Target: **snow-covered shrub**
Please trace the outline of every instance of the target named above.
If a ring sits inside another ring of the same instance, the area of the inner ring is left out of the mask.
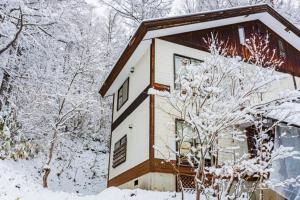
[[[6,106],[6,110],[5,108],[1,113],[0,111],[0,159],[12,159],[16,160],[21,159],[26,159],[30,156],[34,156],[35,146],[28,139],[24,137],[20,131],[19,132],[20,125],[16,120],[16,115],[14,110],[12,107]]]

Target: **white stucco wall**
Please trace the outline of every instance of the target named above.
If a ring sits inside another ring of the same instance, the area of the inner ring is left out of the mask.
[[[300,87],[300,77],[295,77],[297,88],[299,91]]]
[[[149,48],[137,63],[134,67],[134,72],[129,74],[129,96],[127,101],[117,112],[117,95],[118,91],[114,92],[115,97],[114,106],[113,111],[114,109],[113,117],[113,121],[115,121],[126,109],[150,83],[150,50]]]
[[[164,159],[170,159],[175,160],[176,158],[174,154],[170,152],[170,148],[174,150],[176,150],[175,138],[175,121],[176,117],[173,116],[173,113],[176,114],[169,104],[165,101],[167,100],[161,97],[157,96],[155,98],[155,131],[154,142],[155,146],[159,149],[159,151],[155,151],[155,158]]]
[[[137,178],[129,181],[119,186],[119,188],[124,189],[131,189],[138,188],[147,190],[164,191],[175,191],[176,189],[176,179],[175,175],[171,174],[164,173],[160,173],[154,172],[156,173],[148,173]],[[135,181],[138,180],[138,185],[136,186],[134,186],[134,181]]]
[[[265,94],[264,93],[263,100],[266,101],[276,98],[278,93],[281,92],[292,90],[294,90],[294,84],[292,75],[284,73],[279,72],[275,72],[276,75],[280,75],[282,78],[283,79],[277,80],[273,82],[269,92]],[[295,77],[297,83],[297,81],[300,83],[299,81],[300,79],[299,77]],[[299,87],[300,85],[298,85],[298,89]]]
[[[174,54],[177,54],[190,57],[197,59],[202,60],[207,56],[209,55],[209,53],[195,49],[173,43],[158,39],[155,39],[155,82],[171,86],[173,89],[174,83],[174,62],[173,57],[174,59]]]
[[[173,43],[158,39],[155,39],[155,82],[167,85],[173,89],[174,85],[174,54],[177,54],[190,57],[197,59],[202,60],[209,55],[209,53],[195,49]],[[163,159],[167,157],[174,160],[176,159],[174,154],[170,154],[168,148],[176,149],[174,140],[175,128],[175,117],[169,114],[175,112],[172,109],[164,99],[156,96],[155,99],[155,145],[159,148],[160,152],[155,151],[155,158]],[[168,147],[167,149],[166,144]]]
[[[174,54],[177,54],[197,59],[202,60],[207,56],[209,56],[209,53],[195,49],[173,43],[158,39],[156,39],[155,44],[155,82],[163,84],[168,85],[172,88],[174,87]],[[159,147],[160,152],[156,151],[154,157],[163,159],[169,156],[170,159],[175,159],[175,156],[173,154],[169,154],[169,151],[166,147],[166,145],[171,148],[175,149],[174,132],[175,134],[175,117],[169,114],[174,112],[170,107],[166,101],[161,98],[156,96],[155,99],[155,146]],[[275,93],[286,90],[294,90],[294,85],[293,80],[291,75],[283,73],[277,72],[276,73],[284,76],[285,78],[281,80],[274,82],[271,89],[269,94],[264,95],[263,99],[266,100],[273,98]],[[222,147],[240,146],[240,149],[234,151],[237,153],[241,154],[248,152],[247,141],[241,142],[233,141],[232,138],[224,138],[218,142]],[[233,154],[226,152],[219,152],[219,160],[224,161],[229,159],[233,159]],[[295,77],[299,88],[300,88],[300,77]]]
[[[111,145],[111,152],[113,152],[115,143],[127,133],[127,144],[126,161],[115,168],[112,167],[113,153],[110,154],[110,164],[109,179],[111,179],[131,168],[141,163],[149,158],[149,97],[143,101],[119,126],[112,132]],[[130,123],[132,125],[132,129],[129,128]]]

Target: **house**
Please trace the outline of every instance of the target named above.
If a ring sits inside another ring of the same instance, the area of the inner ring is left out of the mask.
[[[253,33],[264,34],[268,33],[270,37],[270,45],[278,49],[277,56],[285,59],[285,62],[278,71],[288,77],[276,85],[274,90],[283,90],[289,88],[297,89],[300,85],[300,30],[267,5],[259,5],[235,8],[167,18],[149,20],[143,21],[131,39],[99,91],[102,96],[113,95],[113,102],[108,181],[108,186],[117,186],[121,188],[138,188],[166,191],[173,191],[177,189],[176,177],[173,169],[169,163],[165,163],[160,153],[153,148],[154,145],[161,146],[167,145],[175,149],[177,145],[170,140],[173,136],[180,122],[159,109],[165,105],[161,98],[147,93],[149,88],[154,88],[158,90],[171,90],[177,86],[174,82],[176,75],[176,70],[182,61],[191,63],[200,61],[208,55],[208,48],[202,39],[215,32],[222,39],[227,41],[234,46],[237,54],[241,56],[247,56],[244,47],[245,39]],[[182,180],[191,181],[191,176],[193,172],[190,167],[183,165],[180,169]],[[241,151],[249,151],[249,145],[245,143]],[[169,158],[176,164],[176,157]],[[231,145],[229,141],[224,141],[224,144]],[[225,154],[222,159],[230,159]]]

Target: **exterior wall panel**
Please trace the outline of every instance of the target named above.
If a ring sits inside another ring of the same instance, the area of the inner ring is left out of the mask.
[[[162,84],[169,85],[172,89],[174,86],[174,54],[177,54],[190,57],[197,59],[202,60],[207,56],[210,54],[207,52],[185,46],[170,42],[159,39],[155,39],[156,43],[155,70],[155,81]]]
[[[149,159],[149,98],[148,98],[125,119],[112,133],[111,144],[110,163],[109,180],[137,165],[148,159]],[[127,133],[127,144],[126,161],[115,168],[112,167],[112,158],[113,156],[114,144],[121,138]],[[130,125],[133,128],[129,128]]]
[[[114,109],[113,117],[113,121],[115,121],[126,109],[150,83],[150,50],[147,50],[138,63],[134,66],[131,66],[134,68],[134,72],[130,74],[129,79],[129,96],[127,101],[118,111],[117,109],[117,105],[118,97],[117,99],[118,92],[114,93],[115,97],[115,101],[113,111]]]
[[[154,172],[156,173],[148,173],[137,178],[133,180],[127,182],[119,186],[119,188],[124,189],[134,189],[138,187],[138,188],[146,190],[163,191],[175,191],[176,189],[176,179],[175,175],[171,174],[162,173],[158,173]],[[135,181],[138,180],[138,185],[136,186],[134,185],[134,181]]]
[[[280,59],[279,52],[279,47],[278,40],[281,40],[283,42],[283,46],[286,53],[286,57],[287,58],[283,59],[284,63],[279,69],[280,71],[300,76],[300,52],[291,45],[283,38],[282,38],[259,20],[254,21],[246,22],[230,25],[219,27],[179,34],[162,37],[161,39],[193,48],[201,50],[208,51],[208,46],[205,40],[211,38],[212,33],[218,37],[222,41],[228,42],[230,48],[230,52],[243,57],[249,57],[249,52],[243,47],[245,46],[240,45],[238,29],[240,27],[244,27],[246,39],[251,38],[253,34],[257,35],[266,36],[268,33],[270,42],[269,45],[271,50],[276,49],[276,57]]]
[[[155,72],[155,79],[157,83],[168,85],[173,89],[174,85],[174,54],[177,54],[201,60],[210,55],[207,52],[193,48],[188,47],[178,44],[158,39],[156,39],[156,54],[155,61],[156,65]],[[155,158],[164,159],[164,158],[175,159],[174,154],[169,154],[169,150],[165,146],[167,145],[174,150],[176,149],[174,140],[175,128],[175,112],[163,98],[156,96],[155,99],[155,146],[159,148],[160,151],[155,151]],[[290,90],[294,90],[294,84],[292,75],[280,72],[276,72],[274,73],[283,77],[279,80],[273,83],[269,92],[263,96],[263,100],[267,101],[275,97],[280,92]],[[219,144],[225,147],[239,146],[241,147],[234,151],[242,155],[248,151],[247,141],[241,142],[233,141],[230,137],[219,140]],[[219,161],[224,161],[234,158],[233,153],[229,152],[233,150],[228,150],[228,152],[219,152]],[[299,89],[300,77],[295,77]],[[251,69],[252,65],[249,65],[249,69]]]

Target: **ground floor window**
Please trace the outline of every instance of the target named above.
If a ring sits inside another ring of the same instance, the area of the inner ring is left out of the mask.
[[[180,165],[187,166],[191,166],[192,164],[197,165],[200,158],[200,156],[194,156],[195,149],[200,148],[201,148],[199,138],[194,129],[191,128],[187,123],[182,120],[177,119],[175,125],[176,123],[176,137],[178,138],[176,144],[176,148],[179,155],[177,158],[177,163]],[[211,152],[208,152],[204,159],[206,167],[207,166],[211,166]]]
[[[126,161],[127,142],[127,135],[126,135],[121,138],[121,139],[116,142],[114,146],[113,157],[113,168],[117,167],[118,166]]]

